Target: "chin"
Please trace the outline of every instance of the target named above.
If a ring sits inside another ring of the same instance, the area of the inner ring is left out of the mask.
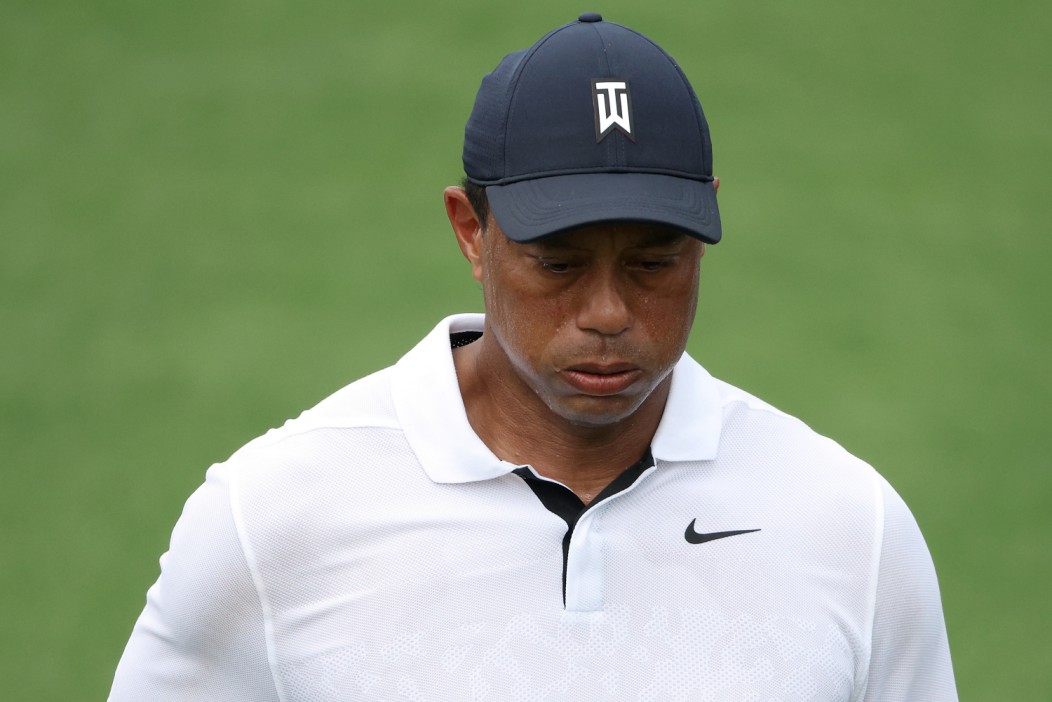
[[[640,407],[644,398],[606,398],[576,397],[549,405],[550,409],[557,415],[570,423],[584,427],[603,427],[617,424],[631,417]]]

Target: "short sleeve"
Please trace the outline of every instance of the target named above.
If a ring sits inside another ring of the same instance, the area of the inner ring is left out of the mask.
[[[169,550],[161,559],[161,576],[148,592],[146,605],[137,622],[116,671],[109,702],[194,702],[208,700],[267,702],[278,700],[268,659],[263,610],[231,511],[230,487],[222,464],[209,470],[206,482],[189,498],[173,532]]]
[[[913,702],[956,702],[957,696],[938,584],[932,559],[915,519],[901,498],[885,480],[881,479],[884,507],[884,525],[875,601],[871,658],[864,702],[908,701]]]

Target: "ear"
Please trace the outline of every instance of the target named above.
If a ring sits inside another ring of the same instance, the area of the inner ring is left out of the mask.
[[[463,188],[455,186],[450,186],[444,189],[444,199],[447,215],[462,253],[472,266],[473,277],[478,281],[482,282],[482,226]]]

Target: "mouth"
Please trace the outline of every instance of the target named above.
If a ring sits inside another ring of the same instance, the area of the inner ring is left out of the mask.
[[[567,384],[583,394],[602,397],[616,395],[625,391],[643,375],[642,369],[631,364],[623,363],[614,364],[581,364],[566,368],[560,371],[560,375]]]

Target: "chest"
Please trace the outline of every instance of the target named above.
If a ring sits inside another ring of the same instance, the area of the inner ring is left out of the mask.
[[[848,545],[815,527],[813,519],[790,519],[755,496],[726,490],[717,495],[689,480],[650,477],[635,488],[584,511],[572,526],[545,506],[519,476],[512,475],[483,485],[429,485],[427,499],[353,499],[353,510],[315,510],[289,539],[259,550],[257,566],[266,591],[277,674],[289,700],[482,700],[678,699],[848,700],[867,654],[865,565],[833,554]]]

